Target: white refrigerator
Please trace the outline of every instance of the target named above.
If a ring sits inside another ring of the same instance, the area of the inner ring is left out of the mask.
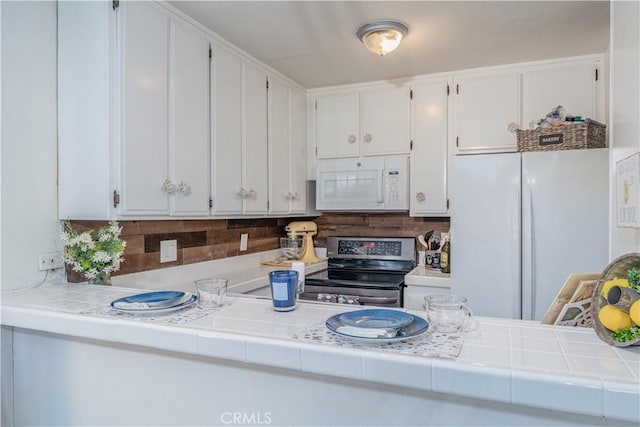
[[[451,225],[451,292],[467,297],[469,305],[476,315],[541,320],[570,273],[601,272],[608,264],[609,160],[608,149],[589,149],[540,152],[456,156],[451,160],[450,179]]]

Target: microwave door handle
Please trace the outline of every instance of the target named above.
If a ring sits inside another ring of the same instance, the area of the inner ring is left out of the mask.
[[[384,191],[386,187],[385,182],[385,170],[382,170],[381,174],[381,181],[379,185],[378,186],[378,203],[384,203]]]

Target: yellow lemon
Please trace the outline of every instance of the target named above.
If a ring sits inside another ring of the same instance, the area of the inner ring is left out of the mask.
[[[599,312],[598,317],[602,325],[608,329],[612,331],[617,331],[620,329],[629,328],[632,324],[630,315],[624,311],[612,305],[606,305],[601,307]]]
[[[603,285],[601,295],[606,301],[608,293],[611,287],[616,286],[626,287],[628,288],[632,287],[629,284],[627,279],[615,279],[607,281]]]
[[[640,326],[640,300],[636,300],[631,306],[630,309],[629,314],[633,323],[639,326]]]

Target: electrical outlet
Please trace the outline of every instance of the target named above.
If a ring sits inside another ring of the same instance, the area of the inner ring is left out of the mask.
[[[177,240],[166,240],[160,242],[160,263],[172,262],[177,261]]]
[[[39,269],[40,271],[56,269],[61,268],[64,266],[62,258],[62,252],[52,252],[44,254],[39,256]]]
[[[248,234],[244,233],[246,234],[241,234],[240,247],[240,251],[245,251],[247,250],[248,242]]]

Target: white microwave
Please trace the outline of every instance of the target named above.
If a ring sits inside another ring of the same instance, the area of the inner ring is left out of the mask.
[[[409,195],[408,177],[409,161],[408,157],[398,156],[358,159],[334,159],[318,160],[316,176],[316,209],[320,211],[364,211],[381,210],[404,211],[409,209]]]

